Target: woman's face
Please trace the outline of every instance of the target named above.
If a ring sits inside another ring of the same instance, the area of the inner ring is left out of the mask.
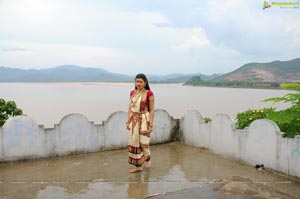
[[[139,89],[141,89],[145,87],[146,86],[146,82],[141,78],[136,78],[135,82],[135,86]]]

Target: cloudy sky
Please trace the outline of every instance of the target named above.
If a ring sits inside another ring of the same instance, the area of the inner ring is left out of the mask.
[[[221,73],[229,72],[248,62],[267,62],[275,60],[289,60],[300,56],[300,9],[291,8],[283,9],[273,6],[268,9],[262,10],[263,0],[122,0],[0,0],[0,66],[24,68],[46,68],[68,64],[79,65],[85,67],[99,67],[115,73],[133,74],[141,72],[149,74],[194,73],[199,72],[204,74]]]

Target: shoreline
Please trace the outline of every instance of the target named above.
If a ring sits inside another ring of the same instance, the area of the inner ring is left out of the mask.
[[[199,85],[184,85],[184,84],[181,86],[197,87],[204,87],[219,88],[225,88],[240,89],[257,89],[262,90],[260,89],[265,90],[263,89],[272,90],[288,90],[290,89],[275,88],[259,87],[238,87],[222,86],[215,86]]]
[[[55,85],[101,85],[120,86],[126,86],[131,85],[135,82],[0,82],[0,84],[36,84]],[[184,84],[184,82],[179,83],[177,82],[172,82],[174,83],[168,82],[153,82],[149,81],[151,85],[152,84],[180,84],[183,86],[194,87],[221,88],[233,88],[252,89],[259,89],[278,90],[289,90],[287,89],[278,88],[258,87],[244,87],[224,86],[214,86],[202,85],[198,85]]]
[[[34,84],[49,85],[53,85],[72,86],[76,86],[80,85],[85,86],[105,86],[131,86],[135,83],[133,82],[0,82],[0,84]],[[254,89],[265,90],[263,89],[270,90],[291,90],[289,89],[278,88],[258,87],[241,87],[221,86],[216,86],[200,85],[196,85],[184,84],[184,82],[180,83],[175,83],[177,82],[171,83],[165,83],[159,82],[161,83],[155,82],[151,82],[149,83],[154,85],[159,84],[167,84],[165,85],[172,84],[181,84],[181,86],[194,87],[216,88],[223,88],[242,89]]]
[[[0,82],[0,84],[36,84],[53,85],[86,85],[102,85],[119,86],[130,86],[135,82]]]

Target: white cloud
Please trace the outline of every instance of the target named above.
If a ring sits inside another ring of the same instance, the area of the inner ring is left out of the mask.
[[[92,5],[79,3],[74,0],[74,5],[71,1],[45,0],[3,0],[2,5],[0,5],[0,32],[27,40],[36,40],[40,39],[46,43],[48,39],[53,41],[58,40],[64,41],[77,40],[81,41],[85,37],[91,37],[95,38],[95,31],[91,31],[95,26],[95,21],[100,16],[101,17],[102,9],[105,10],[105,8],[93,8]],[[105,15],[101,18],[103,19]]]
[[[137,17],[141,18],[143,21],[151,23],[155,25],[171,25],[172,23],[168,18],[162,15],[158,12],[141,12],[137,14]]]
[[[128,0],[114,2],[93,0],[89,1],[77,0],[0,0],[0,65],[5,65],[19,67],[48,67],[63,64],[75,64],[85,66],[105,66],[107,70],[114,72],[131,73],[142,71],[154,73],[181,72],[203,72],[210,73],[219,71],[213,69],[224,67],[235,69],[242,61],[270,61],[274,59],[288,59],[299,54],[300,30],[298,26],[299,12],[281,11],[272,10],[262,11],[262,1],[211,0],[204,2],[190,0],[186,2],[179,1],[164,1],[144,2]]]
[[[296,52],[300,53],[299,36],[299,23],[297,19],[299,19],[299,13],[297,9],[282,9],[272,8],[264,10],[262,9],[263,1],[254,1],[248,0],[244,1],[224,0],[212,0],[208,2],[208,10],[205,16],[208,25],[205,26],[208,37],[215,47],[225,46],[228,49],[232,49],[239,52],[245,56],[247,56],[257,62],[267,59],[269,61],[281,59],[283,60],[290,59],[297,57]]]
[[[30,67],[51,67],[62,64],[83,64],[83,66],[104,66],[111,63],[115,63],[116,60],[134,60],[135,58],[133,54],[125,50],[99,47],[95,46],[79,45],[53,44],[45,43],[23,42],[8,41],[0,40],[0,44],[7,46],[11,46],[12,50],[0,51],[0,56],[1,64],[10,66],[19,65]],[[14,49],[23,49],[21,50],[13,50]]]
[[[209,16],[209,20],[214,22],[223,21],[225,17],[226,18],[239,19],[236,17],[240,16],[244,17],[251,9],[251,7],[249,1],[245,1],[227,0],[209,0],[208,3],[207,15]]]
[[[200,28],[196,28],[196,29],[189,30],[189,36],[182,42],[178,44],[171,47],[172,49],[179,50],[184,50],[182,51],[190,50],[196,48],[205,48],[212,47],[212,45],[209,40],[208,40],[204,31]]]
[[[26,49],[22,52],[0,52],[0,64],[4,65],[20,67],[49,67],[61,64],[76,64],[84,66],[106,66],[106,69],[115,72],[129,73],[132,71],[149,70],[153,69],[159,71],[163,67],[165,71],[169,71],[178,64],[179,56],[177,59],[178,54],[170,51],[170,47],[179,50],[185,50],[211,46],[204,32],[200,27],[190,28],[184,28],[172,27],[173,23],[170,19],[159,12],[155,11],[147,11],[129,12],[116,10],[102,4],[89,4],[83,1],[72,4],[68,1],[53,1],[45,0],[45,5],[38,1],[30,0],[26,1],[4,1],[6,6],[0,6],[0,31],[18,38],[14,40],[2,39],[0,46],[5,45],[9,48],[13,48]],[[193,63],[181,63],[181,65],[190,65]],[[184,52],[179,55],[185,57]],[[22,10],[24,6],[28,10]]]
[[[290,39],[289,46],[292,48],[300,48],[300,31],[299,18],[289,17],[285,17],[283,21],[283,26],[284,32],[285,32],[290,35],[289,38]]]

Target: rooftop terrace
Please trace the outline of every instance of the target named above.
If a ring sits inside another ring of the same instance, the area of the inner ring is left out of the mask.
[[[151,146],[152,168],[136,173],[127,173],[131,166],[127,162],[127,149],[114,150],[67,156],[12,163],[0,163],[0,198],[14,199],[23,198],[53,198],[57,199],[64,198],[103,198],[107,199],[114,198],[181,198],[191,199],[196,198],[294,198],[300,198],[300,179],[273,172],[269,170],[259,170],[233,159],[223,157],[212,153],[206,149],[186,145],[179,142],[170,143]]]

